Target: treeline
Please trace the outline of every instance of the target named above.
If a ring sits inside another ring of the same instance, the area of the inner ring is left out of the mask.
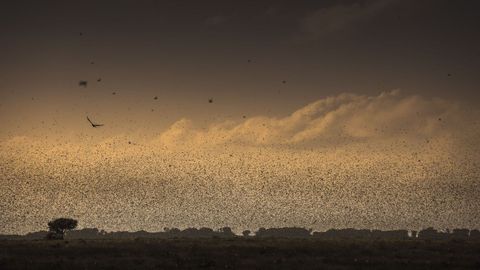
[[[154,238],[164,239],[175,238],[231,238],[235,237],[252,238],[303,238],[333,240],[407,240],[411,239],[434,240],[469,240],[480,241],[480,230],[457,229],[442,231],[438,231],[432,228],[428,228],[420,231],[396,230],[387,231],[360,229],[333,229],[323,232],[318,232],[297,227],[271,228],[268,229],[262,228],[255,232],[245,231],[240,235],[235,234],[229,227],[225,227],[217,230],[206,228],[189,228],[182,230],[175,228],[165,228],[163,232],[148,232],[144,231],[132,232],[123,231],[117,232],[108,232],[94,228],[87,228],[79,230],[68,231],[65,236],[65,239],[121,239]],[[22,239],[31,240],[44,239],[48,236],[48,231],[40,231],[22,235],[0,235],[0,239]]]

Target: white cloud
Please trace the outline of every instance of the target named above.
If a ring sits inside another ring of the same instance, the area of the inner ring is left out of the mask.
[[[402,138],[410,140],[423,140],[455,134],[463,136],[478,132],[475,128],[468,125],[468,120],[472,116],[462,112],[458,103],[437,99],[427,99],[417,96],[404,96],[398,91],[393,91],[374,96],[366,96],[350,94],[344,94],[319,100],[303,107],[284,118],[257,116],[238,123],[228,122],[213,124],[205,130],[195,128],[195,124],[186,119],[179,120],[160,136],[158,141],[164,145],[178,147],[183,145],[189,147],[215,145],[272,145],[294,146],[299,145],[334,145],[361,142],[371,142]]]

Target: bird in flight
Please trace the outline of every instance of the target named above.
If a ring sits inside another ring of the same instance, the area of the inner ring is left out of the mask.
[[[103,124],[95,124],[90,120],[88,116],[87,117],[88,122],[89,121],[93,128],[95,128],[100,127],[105,125]]]

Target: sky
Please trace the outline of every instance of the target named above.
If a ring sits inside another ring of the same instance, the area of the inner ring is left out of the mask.
[[[238,230],[266,227],[300,226],[320,230],[343,228],[417,229],[428,226],[477,228],[480,221],[479,145],[480,21],[477,16],[480,4],[475,1],[351,0],[337,1],[11,1],[4,3],[0,12],[0,119],[2,126],[0,133],[0,233],[24,233],[45,228],[47,220],[60,216],[76,217],[81,227],[96,227],[109,230],[161,230],[165,227],[231,227]],[[104,126],[93,128],[86,117]]]

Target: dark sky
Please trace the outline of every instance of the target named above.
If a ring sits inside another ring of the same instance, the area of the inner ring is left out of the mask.
[[[195,98],[204,95],[246,96],[256,93],[261,101],[272,98],[272,93],[281,88],[280,82],[286,80],[293,95],[286,93],[288,102],[302,102],[341,92],[375,94],[381,91],[399,88],[409,93],[437,96],[450,96],[477,101],[478,70],[480,70],[480,21],[477,16],[480,5],[477,1],[387,1],[12,1],[3,3],[0,16],[1,38],[0,51],[2,62],[0,67],[2,92],[10,90],[48,92],[59,86],[66,87],[71,84],[74,91],[77,80],[103,77],[110,88],[124,87],[135,88],[135,92],[154,92],[158,87],[173,92],[173,98]],[[279,101],[285,97],[274,97]]]

